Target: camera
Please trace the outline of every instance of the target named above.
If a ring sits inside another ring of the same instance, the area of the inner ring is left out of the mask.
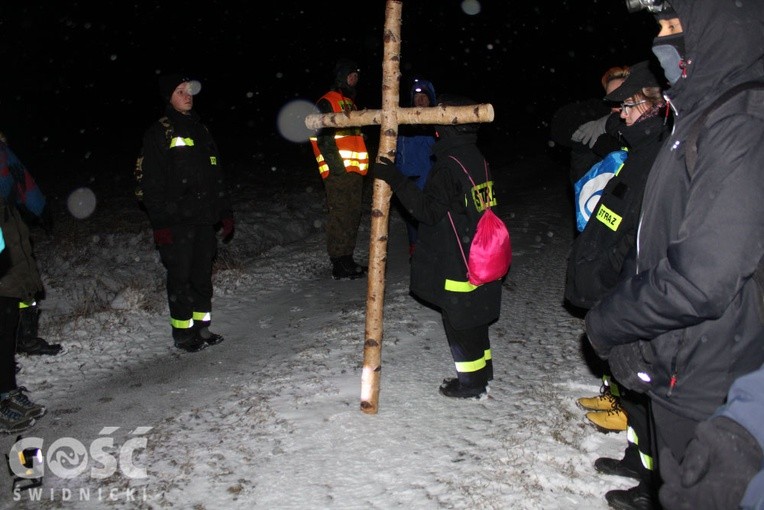
[[[652,13],[658,13],[671,7],[668,2],[664,0],[626,0],[626,6],[629,12],[632,13],[645,9]]]

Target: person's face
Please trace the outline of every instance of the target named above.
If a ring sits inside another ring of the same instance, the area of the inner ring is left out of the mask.
[[[189,82],[185,82],[178,85],[171,96],[170,103],[176,110],[182,113],[188,113],[193,107],[193,96],[189,90]]]
[[[420,92],[414,93],[413,101],[414,107],[430,107],[430,100],[427,94]]]
[[[646,100],[631,96],[620,105],[620,117],[624,120],[626,125],[630,126],[634,124],[648,108]]]
[[[359,80],[359,73],[355,71],[352,71],[347,77],[347,84],[352,88],[354,88],[357,84]]]
[[[656,37],[661,37],[679,34],[683,32],[682,26],[679,18],[671,18],[669,19],[661,19],[657,20],[659,25],[659,31]]]

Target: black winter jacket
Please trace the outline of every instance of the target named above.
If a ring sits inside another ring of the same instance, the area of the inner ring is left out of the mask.
[[[413,294],[446,312],[452,325],[459,330],[491,323],[499,318],[502,286],[500,281],[485,284],[465,293],[446,290],[446,281],[467,282],[467,270],[459,246],[459,242],[447,215],[449,210],[460,234],[462,246],[468,258],[470,245],[480,214],[469,196],[472,185],[459,164],[448,156],[454,156],[468,169],[476,185],[486,182],[484,157],[476,145],[477,134],[473,133],[455,133],[438,140],[433,147],[435,162],[424,188],[421,192],[413,181],[407,179],[394,191],[401,202],[419,222],[418,238],[411,265],[410,287]]]
[[[633,257],[636,244],[637,228],[646,182],[657,153],[669,134],[669,127],[662,116],[653,116],[629,126],[623,124],[620,129],[623,138],[628,144],[628,155],[619,173],[609,180],[593,213],[582,232],[573,242],[567,265],[565,299],[575,306],[586,309],[590,308],[608,291],[614,287],[622,273],[627,257]],[[608,217],[620,218],[614,224],[600,221],[598,215],[600,210],[607,211]]]
[[[675,108],[675,130],[659,152],[647,182],[639,230],[635,274],[621,282],[586,314],[586,331],[592,345],[605,358],[613,346],[638,342],[652,378],[649,393],[652,403],[695,421],[707,418],[724,400],[733,380],[760,367],[764,361],[764,294],[752,277],[764,250],[764,92],[747,91],[709,116],[698,138],[698,161],[691,172],[685,163],[685,145],[690,131],[707,106],[732,86],[764,77],[764,10],[759,2],[737,2],[713,0],[671,0],[685,30],[686,75],[666,92]]]
[[[187,115],[182,114],[169,105],[165,111],[172,127],[170,141],[166,129],[158,120],[145,133],[143,141],[142,183],[144,204],[153,229],[158,229],[180,224],[195,225],[215,225],[221,220],[232,215],[227,185],[216,145],[206,126],[202,124],[197,114],[192,111]]]

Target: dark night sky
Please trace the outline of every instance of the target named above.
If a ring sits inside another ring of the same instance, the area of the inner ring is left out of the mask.
[[[110,160],[131,165],[144,129],[160,115],[160,103],[156,89],[156,73],[180,68],[201,79],[204,87],[195,104],[220,144],[223,156],[248,157],[268,163],[272,149],[295,143],[281,140],[276,131],[276,117],[281,106],[295,98],[315,101],[331,83],[333,63],[339,55],[357,59],[362,69],[358,102],[363,107],[379,109],[385,0],[362,0],[356,3],[282,0],[271,4],[249,0],[211,0],[195,6],[187,2],[96,0],[91,1],[3,2],[0,13],[4,67],[0,84],[0,126],[26,166],[56,170],[73,163],[84,175]],[[495,121],[482,132],[505,146],[546,146],[549,119],[556,108],[571,100],[602,94],[598,78],[607,67],[632,63],[649,57],[651,41],[658,29],[652,17],[644,12],[629,15],[622,0],[505,1],[483,0],[478,15],[464,14],[460,0],[408,0],[403,3],[401,66],[403,95],[412,72],[431,79],[439,92],[457,92],[494,105]],[[379,136],[370,127],[369,136]]]

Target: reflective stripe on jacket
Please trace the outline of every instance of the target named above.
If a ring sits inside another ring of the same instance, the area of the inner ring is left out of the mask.
[[[334,140],[346,171],[366,175],[369,165],[369,155],[359,127],[351,127],[350,128],[336,129],[334,133]],[[329,102],[334,112],[353,111],[357,109],[353,100],[336,91],[331,91],[320,98]],[[310,138],[311,143],[322,178],[328,178],[330,169],[318,146],[318,138],[314,136]]]

